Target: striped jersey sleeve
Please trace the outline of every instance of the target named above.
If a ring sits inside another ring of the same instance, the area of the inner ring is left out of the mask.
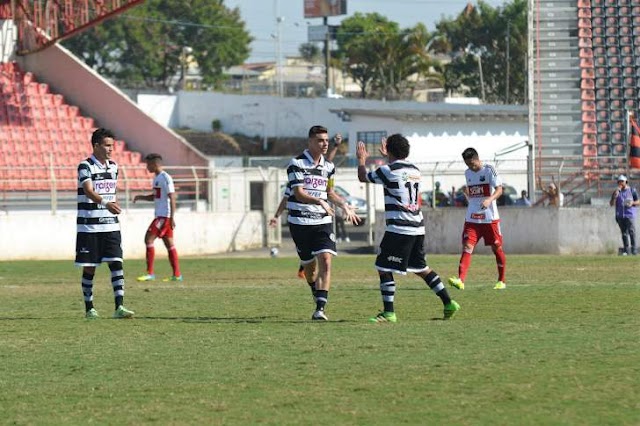
[[[370,182],[383,185],[384,189],[386,231],[406,235],[425,235],[424,220],[420,207],[421,174],[419,169],[410,162],[398,160],[390,164],[382,166],[366,175]]]

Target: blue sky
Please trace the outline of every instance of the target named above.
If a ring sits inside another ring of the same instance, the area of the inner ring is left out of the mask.
[[[277,47],[276,36],[277,30],[276,16],[285,18],[280,25],[281,30],[280,45],[283,56],[297,54],[299,45],[307,41],[307,25],[321,25],[322,18],[308,19],[303,18],[303,0],[225,0],[225,4],[230,8],[239,7],[243,18],[251,34],[255,40],[252,44],[252,53],[249,62],[274,61]],[[412,26],[419,22],[423,22],[431,32],[435,27],[435,23],[443,17],[453,17],[463,10],[468,1],[464,0],[347,0],[348,15],[329,18],[329,25],[337,25],[341,20],[356,12],[368,13],[377,12],[398,23],[404,28]],[[501,0],[487,0],[493,6],[499,6],[505,3]],[[276,14],[276,7],[280,12]]]

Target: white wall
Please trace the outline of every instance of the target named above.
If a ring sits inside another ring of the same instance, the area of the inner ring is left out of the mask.
[[[0,259],[5,260],[40,259],[67,259],[72,263],[75,256],[76,220],[76,211],[67,211],[52,215],[48,212],[14,212],[0,216]],[[177,211],[176,218],[175,242],[180,255],[202,255],[262,247],[264,239],[263,215],[259,212],[235,213],[198,213]],[[124,212],[120,217],[125,260],[129,258],[144,258],[145,254],[144,235],[153,217],[153,209]],[[161,242],[157,242],[158,254],[162,257],[166,254]]]
[[[501,227],[504,239],[504,248],[508,258],[508,254],[610,254],[617,253],[617,248],[621,245],[620,232],[615,220],[614,210],[608,207],[578,208],[532,208],[500,207]],[[438,208],[424,210],[426,226],[426,240],[425,244],[427,253],[461,253],[461,237],[466,208]],[[376,227],[376,236],[379,242],[384,232],[384,216],[380,211]],[[482,242],[475,248],[477,253],[492,253]]]

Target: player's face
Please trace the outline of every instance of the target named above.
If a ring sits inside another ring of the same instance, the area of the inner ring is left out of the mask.
[[[481,162],[479,158],[475,157],[464,161],[468,168],[475,172],[479,171],[481,168]]]
[[[309,150],[312,155],[326,154],[328,149],[329,143],[329,138],[327,133],[321,133],[315,135],[309,139]]]
[[[158,162],[155,160],[151,160],[146,162],[146,165],[148,172],[152,173],[156,173],[158,169]]]
[[[111,158],[114,151],[114,139],[109,137],[103,139],[101,143],[94,145],[93,150],[94,155],[99,161],[103,162]]]

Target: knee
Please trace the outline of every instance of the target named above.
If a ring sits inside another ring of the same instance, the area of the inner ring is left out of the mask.
[[[492,244],[492,251],[497,254],[497,253],[502,252],[502,245],[498,244],[494,244],[493,246]]]
[[[96,267],[92,266],[90,267],[84,267],[83,269],[83,273],[89,275],[95,275]]]
[[[380,271],[379,274],[380,282],[383,283],[389,282],[393,281],[393,276],[391,272],[386,272]]]
[[[475,245],[465,244],[463,246],[463,252],[465,252],[469,254],[472,254],[474,250]]]
[[[112,271],[118,271],[123,269],[123,263],[119,261],[109,262],[109,269]]]

